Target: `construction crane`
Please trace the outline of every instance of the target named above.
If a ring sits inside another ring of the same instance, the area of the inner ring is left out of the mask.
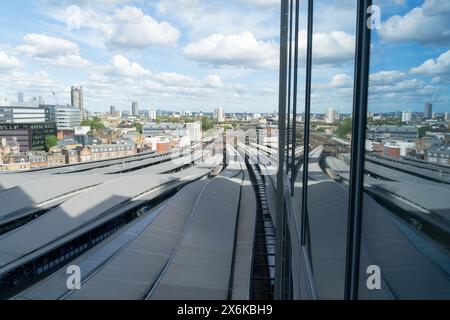
[[[52,93],[55,99],[57,107],[58,105],[59,107],[59,102],[55,93],[53,89],[52,88]]]

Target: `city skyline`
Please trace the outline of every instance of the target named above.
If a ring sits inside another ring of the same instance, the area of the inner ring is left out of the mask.
[[[6,25],[19,18],[26,22],[0,38],[0,95],[14,101],[20,91],[29,96],[42,96],[46,102],[53,101],[52,91],[55,92],[61,104],[70,103],[70,87],[80,85],[85,89],[85,109],[95,112],[107,110],[111,104],[122,110],[129,107],[133,101],[139,101],[142,106],[179,111],[189,109],[202,109],[206,111],[220,105],[232,112],[270,112],[276,108],[278,97],[277,91],[279,46],[278,0],[244,2],[239,0],[229,2],[217,1],[182,0],[174,1],[102,1],[97,4],[81,1],[24,0],[16,3],[0,3],[1,10],[8,13],[2,23]],[[422,111],[425,101],[431,101],[436,112],[450,111],[449,83],[450,79],[448,37],[445,32],[449,27],[449,10],[435,10],[446,1],[410,1],[386,0],[373,2],[382,7],[381,28],[373,32],[373,58],[375,62],[371,71],[370,112],[386,112],[400,110]],[[330,107],[347,112],[351,112],[354,50],[355,0],[319,2],[315,9],[324,12],[339,12],[339,16],[327,15],[327,20],[317,16],[314,25],[312,112],[323,113]],[[303,94],[304,44],[300,41],[299,99]],[[300,39],[305,38],[305,4],[301,2]],[[391,54],[399,51],[405,52],[404,57]],[[400,31],[391,34],[393,27]]]

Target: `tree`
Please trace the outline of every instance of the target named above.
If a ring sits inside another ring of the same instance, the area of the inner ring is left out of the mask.
[[[203,117],[202,120],[202,129],[203,131],[207,131],[211,129],[213,126],[210,119],[207,117]]]
[[[96,117],[91,120],[87,119],[83,120],[81,124],[83,126],[90,126],[92,131],[98,132],[104,130],[105,128],[104,124],[102,123],[101,119],[100,119]]]
[[[418,128],[418,132],[419,138],[421,138],[425,136],[426,136],[427,131],[430,131],[431,130],[431,126],[426,125],[428,126],[423,126]]]
[[[58,141],[56,136],[52,135],[50,135],[45,137],[45,148],[47,152],[53,147],[56,146]]]
[[[140,123],[135,123],[134,125],[138,133],[142,133],[143,127],[144,126]]]
[[[352,129],[352,119],[350,118],[346,118],[343,122],[339,129],[337,131],[338,137],[344,139],[351,133]]]

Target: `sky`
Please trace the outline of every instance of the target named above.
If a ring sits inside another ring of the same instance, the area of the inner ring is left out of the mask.
[[[0,98],[16,101],[18,92],[24,92],[26,99],[42,95],[46,103],[56,103],[51,91],[57,95],[59,103],[70,103],[70,86],[83,85],[85,108],[92,111],[108,111],[111,104],[120,110],[131,109],[131,101],[138,101],[141,109],[154,108],[178,111],[186,110],[208,112],[221,105],[227,112],[272,112],[277,109],[278,95],[279,33],[280,0],[96,0],[19,0],[0,2],[1,17],[0,26]],[[422,111],[425,101],[431,101],[436,112],[450,111],[450,0],[373,0],[380,9],[380,22],[372,34],[372,44],[369,111],[375,112],[404,111]],[[315,0],[312,91],[312,112],[323,112],[328,108],[334,108],[343,113],[349,113],[352,107],[356,10],[356,0]],[[306,0],[300,0],[298,111],[303,110],[306,42]]]

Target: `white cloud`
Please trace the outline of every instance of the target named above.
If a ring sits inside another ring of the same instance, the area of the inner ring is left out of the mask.
[[[349,88],[353,87],[353,78],[350,76],[346,74],[336,74],[332,79],[330,85],[335,88]]]
[[[81,0],[74,4],[67,6],[68,3],[53,2],[47,8],[48,14],[54,19],[66,25],[72,37],[93,47],[105,48],[136,49],[143,49],[150,46],[170,46],[176,44],[180,36],[180,31],[167,21],[158,21],[151,16],[145,13],[142,9],[128,5],[123,7],[118,4],[123,5],[131,1],[127,0],[123,1],[117,0],[87,1]]]
[[[209,64],[221,66],[226,65],[253,68],[277,68],[278,62],[278,46],[272,41],[267,41],[257,40],[249,30],[239,34],[226,35],[222,34],[215,34],[195,42],[189,44],[183,48],[184,54],[190,59],[198,61],[204,64]]]
[[[17,47],[14,49],[19,53],[24,54],[39,61],[50,65],[74,68],[80,68],[88,66],[90,63],[79,55],[79,46],[75,43],[61,38],[51,37],[44,34],[36,34],[33,33],[25,35],[24,40],[25,44]]]
[[[395,93],[410,92],[427,89],[427,86],[421,81],[417,79],[410,79],[399,82],[387,85],[386,84],[380,85],[375,85],[370,87],[369,91],[372,93]]]
[[[389,70],[391,71],[381,71],[374,73],[370,74],[370,83],[371,85],[384,84],[389,84],[404,79],[406,75],[402,72],[394,70]]]
[[[446,45],[450,44],[450,2],[447,0],[426,0],[421,7],[417,7],[411,10],[403,16],[396,15],[391,17],[384,23],[383,23],[379,32],[383,40],[396,42],[411,41],[427,44]]]
[[[135,62],[131,62],[125,57],[121,55],[115,55],[112,59],[111,64],[108,68],[106,73],[111,75],[123,77],[136,77],[149,76],[152,74],[151,71],[144,68],[139,64]]]
[[[190,37],[191,39],[196,40],[218,33],[228,35],[235,34],[239,34],[245,31],[251,31],[256,38],[261,39],[265,39],[275,37],[279,35],[279,11],[268,6],[256,5],[246,0],[222,1],[177,0],[160,0],[155,7],[157,14],[166,17],[172,21],[176,21]],[[251,4],[247,6],[241,5],[244,3]]]
[[[159,22],[150,16],[145,14],[142,10],[135,7],[130,7],[128,6],[117,10],[112,18],[113,31],[108,42],[116,46],[134,48],[143,48],[156,45],[166,46],[176,44],[181,33],[169,23],[164,21]]]
[[[5,51],[1,50],[0,51],[0,71],[3,70],[7,70],[16,68],[20,66],[21,64],[19,60],[13,56],[8,55]]]
[[[46,101],[53,102],[54,98],[52,94],[52,90],[56,91],[61,103],[68,102],[70,95],[70,88],[51,78],[49,74],[43,70],[41,70],[34,73],[28,73],[20,71],[14,71],[1,77],[0,78],[0,88],[4,94],[16,97],[16,93],[20,90],[27,93],[27,96],[43,96]],[[63,98],[67,96],[67,100]]]
[[[16,49],[20,52],[26,53],[31,56],[42,58],[53,58],[62,55],[75,54],[79,54],[79,49],[78,45],[70,41],[64,39],[52,37],[42,34],[33,34],[27,34],[24,38],[25,45],[18,46]]]
[[[431,76],[450,75],[450,50],[448,50],[435,59],[431,59],[427,60],[419,66],[411,69],[411,73],[415,74],[419,74]]]
[[[172,73],[160,73],[155,76],[155,80],[162,85],[170,87],[199,88],[222,88],[224,85],[222,81],[219,76],[215,75],[208,75],[204,79],[198,80],[192,77],[171,72]]]
[[[313,63],[320,64],[339,64],[354,59],[355,53],[355,36],[341,31],[333,31],[329,33],[314,33],[313,38]],[[299,44],[301,45],[299,49],[304,55],[306,52],[306,40],[302,40]],[[306,30],[302,30],[300,34],[300,39],[305,39],[307,38],[307,34]]]

